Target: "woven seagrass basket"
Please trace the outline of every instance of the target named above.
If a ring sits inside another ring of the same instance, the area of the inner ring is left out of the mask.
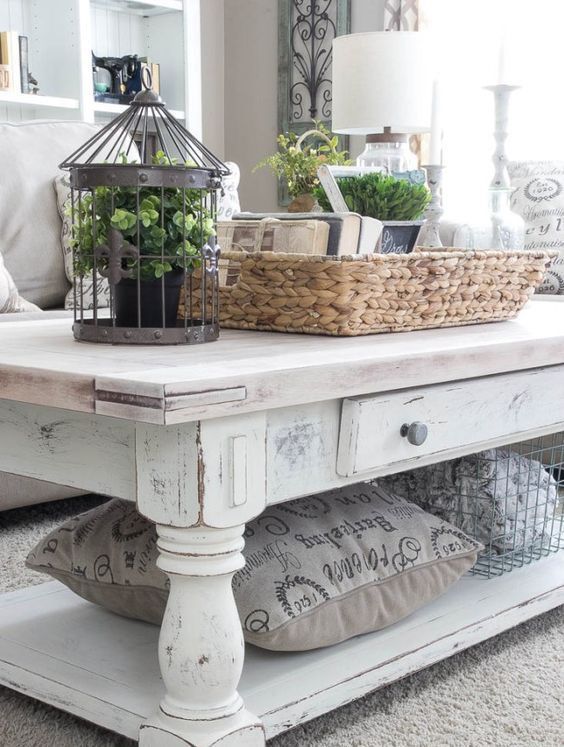
[[[409,254],[357,255],[336,257],[264,252],[225,252],[220,257],[220,325],[225,328],[274,331],[341,336],[353,336],[500,321],[515,317],[541,282],[546,268],[554,254],[544,252],[502,251],[417,250]]]

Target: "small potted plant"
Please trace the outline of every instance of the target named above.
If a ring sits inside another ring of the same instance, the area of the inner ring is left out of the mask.
[[[422,217],[431,199],[430,191],[425,184],[414,184],[404,179],[397,178],[383,173],[374,172],[352,177],[338,178],[336,182],[349,209],[361,215],[376,218],[384,223],[380,250],[384,253],[410,253],[413,249],[424,221]],[[319,184],[314,193],[321,208],[326,211],[331,211],[331,206],[323,188]]]
[[[74,277],[83,277],[93,272],[96,248],[121,240],[140,248],[140,257],[126,256],[121,260],[121,268],[128,274],[115,285],[114,296],[117,327],[163,327],[163,309],[162,294],[164,285],[165,310],[164,327],[175,327],[180,291],[187,271],[195,270],[201,265],[200,249],[215,232],[212,217],[202,200],[199,190],[174,188],[130,187],[112,187],[100,186],[85,194],[75,207],[72,243],[74,254]],[[104,272],[109,269],[109,253],[96,253],[96,266],[98,271]],[[161,151],[152,158],[155,165],[174,165]],[[138,287],[140,287],[140,321],[138,314]],[[95,218],[93,207],[95,200]]]
[[[329,130],[319,121],[314,121],[314,128],[299,136],[293,132],[282,134],[277,137],[278,152],[266,158],[254,167],[253,171],[266,166],[270,167],[277,177],[285,180],[293,201],[288,207],[288,212],[308,212],[315,209],[316,205],[314,190],[319,184],[317,169],[321,164],[336,165],[346,165],[350,163],[347,157],[347,152],[338,149],[338,136],[332,136]],[[304,144],[310,138],[316,145],[305,148]]]

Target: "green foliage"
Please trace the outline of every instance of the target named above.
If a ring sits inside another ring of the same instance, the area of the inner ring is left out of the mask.
[[[420,218],[429,204],[431,197],[429,190],[425,185],[412,184],[406,180],[398,179],[392,176],[376,172],[365,174],[361,176],[340,178],[336,180],[345,201],[350,210],[364,216],[373,217],[383,221],[408,221]],[[323,188],[319,186],[315,189],[314,194],[322,210],[332,212],[331,206]]]
[[[317,176],[317,169],[321,164],[336,165],[345,165],[351,163],[347,159],[347,152],[338,150],[338,136],[332,136],[329,130],[320,122],[314,121],[315,129],[312,133],[312,137],[317,136],[322,144],[315,147],[307,147],[303,149],[297,144],[299,136],[293,132],[278,135],[277,141],[279,149],[277,153],[266,158],[255,166],[254,171],[268,165],[278,177],[286,180],[289,193],[292,197],[297,197],[303,194],[311,194],[319,183]]]
[[[165,273],[181,269],[193,269],[200,266],[200,249],[215,232],[211,215],[201,200],[200,189],[184,190],[179,188],[121,187],[100,186],[85,194],[75,203],[73,230],[71,242],[74,250],[74,270],[77,277],[83,276],[93,269],[93,253],[95,246],[107,244],[110,227],[118,229],[126,241],[141,248],[141,253],[146,256],[140,261],[129,259],[124,260],[124,266],[132,271],[132,277],[147,280],[162,277]],[[160,152],[154,156],[154,163],[160,165],[176,165],[170,161]],[[98,262],[99,267],[107,266],[107,259],[101,258]],[[68,214],[72,216],[72,209],[68,208]]]

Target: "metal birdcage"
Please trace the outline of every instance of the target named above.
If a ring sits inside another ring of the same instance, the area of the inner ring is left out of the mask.
[[[229,170],[173,117],[157,94],[150,91],[150,80],[127,109],[63,162],[61,168],[69,171],[71,189],[69,211],[71,216],[75,297],[74,335],[77,341],[150,344],[186,344],[212,341],[218,338],[218,250],[215,239],[217,195]]]

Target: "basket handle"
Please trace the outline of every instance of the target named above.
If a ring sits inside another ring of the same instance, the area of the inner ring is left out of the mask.
[[[336,148],[332,143],[330,138],[324,133],[314,128],[303,133],[298,139],[295,146],[298,150],[302,151],[302,145],[305,140],[310,136],[314,136],[323,141],[330,147],[332,152],[336,154]]]

